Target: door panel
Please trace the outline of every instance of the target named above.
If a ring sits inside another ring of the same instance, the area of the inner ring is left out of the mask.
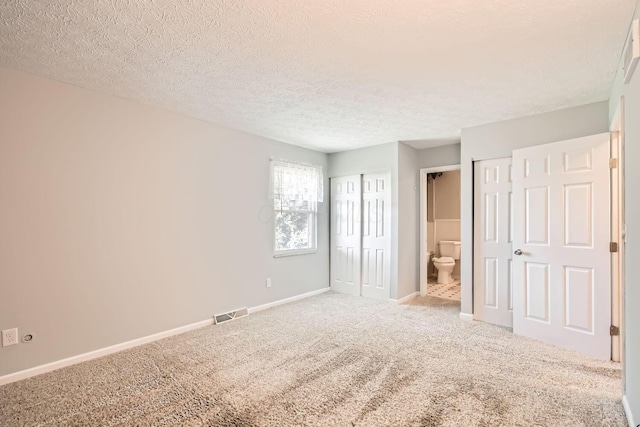
[[[332,216],[331,231],[331,289],[337,292],[360,296],[360,284],[361,230],[360,215],[361,192],[360,175],[346,177],[332,178],[331,183]]]
[[[609,155],[609,134],[598,135],[513,151],[513,193],[514,227],[513,248],[521,250],[521,255],[513,257],[513,327],[515,333],[604,359],[611,359],[611,339],[609,335],[611,312],[609,239],[610,234]]]
[[[540,263],[525,262],[525,288],[526,310],[526,318],[547,322],[549,319],[549,265]]]
[[[362,180],[363,225],[362,244],[363,261],[362,270],[362,296],[372,298],[388,300],[390,287],[390,211],[390,174],[364,174]]]
[[[564,267],[563,289],[564,323],[566,327],[589,333],[593,333],[593,302],[592,298],[593,292],[593,269],[586,268]]]
[[[512,252],[511,239],[512,235],[511,158],[475,162],[474,167],[474,273],[474,319],[509,327],[512,325],[511,257]]]
[[[525,189],[526,243],[533,245],[548,245],[549,241],[549,206],[548,202],[549,194],[549,188],[547,187]]]

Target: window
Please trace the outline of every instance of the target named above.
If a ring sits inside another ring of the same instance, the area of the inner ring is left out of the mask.
[[[316,236],[317,232],[317,213],[318,203],[323,201],[323,178],[321,166],[294,163],[275,160],[271,160],[271,196],[273,200],[274,214],[274,246],[275,256],[284,256],[315,252],[317,248]]]

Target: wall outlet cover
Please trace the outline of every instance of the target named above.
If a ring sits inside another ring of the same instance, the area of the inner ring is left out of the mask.
[[[11,329],[3,330],[2,333],[2,346],[5,347],[12,345],[18,344],[19,339],[18,338],[18,330],[17,328],[13,328]]]

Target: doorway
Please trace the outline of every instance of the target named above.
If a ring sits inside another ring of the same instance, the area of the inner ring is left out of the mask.
[[[440,167],[420,169],[420,296],[426,295],[460,302],[460,243],[461,239],[460,204],[460,164]]]

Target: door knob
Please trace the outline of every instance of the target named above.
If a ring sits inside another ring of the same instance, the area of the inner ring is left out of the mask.
[[[523,254],[523,251],[520,249],[516,249],[514,252],[514,254],[519,256]]]

